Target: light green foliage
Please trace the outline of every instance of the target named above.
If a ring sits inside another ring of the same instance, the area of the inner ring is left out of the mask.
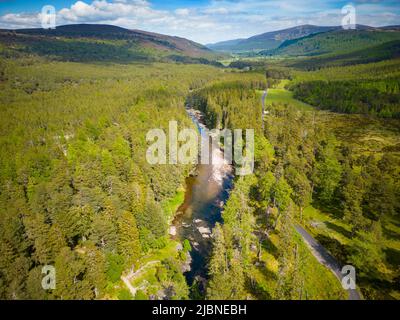
[[[320,33],[314,34],[301,38],[287,41],[277,49],[264,52],[267,54],[298,56],[313,56],[325,54],[337,55],[376,46],[377,45],[394,40],[400,40],[400,32],[373,30],[338,30],[327,33]]]
[[[145,159],[147,144],[145,135],[148,130],[154,128],[168,129],[168,120],[177,120],[180,128],[194,126],[183,110],[185,97],[190,87],[195,87],[222,74],[218,69],[204,66],[155,64],[151,65],[94,65],[87,63],[55,62],[33,56],[1,60],[1,70],[5,80],[0,82],[1,125],[0,184],[2,189],[0,193],[0,237],[2,245],[0,250],[1,298],[43,298],[47,296],[40,291],[41,276],[39,265],[52,264],[56,266],[59,287],[49,297],[68,299],[93,299],[106,297],[105,281],[118,282],[122,271],[137,263],[146,250],[164,247],[169,240],[165,236],[170,213],[162,205],[172,199],[190,170],[189,166],[150,166]],[[11,270],[18,270],[18,277],[14,274]]]
[[[335,155],[335,141],[330,139],[323,144],[321,151],[317,155],[317,164],[314,173],[313,178],[317,191],[319,199],[324,202],[329,203],[333,199],[334,193],[339,183],[341,175],[342,169]]]
[[[389,118],[397,115],[399,59],[341,67],[343,61],[366,62],[364,52],[358,56],[324,57],[304,60],[304,68],[295,64],[298,60],[272,62],[265,80],[265,61],[249,62],[251,73],[197,65],[152,63],[142,64],[119,64],[63,62],[55,60],[88,61],[93,58],[105,62],[112,56],[120,62],[149,52],[137,51],[134,43],[59,40],[49,49],[41,43],[32,46],[29,57],[21,46],[21,55],[2,47],[0,65],[0,148],[0,299],[72,299],[133,298],[120,279],[122,275],[141,270],[130,279],[132,285],[140,289],[134,299],[188,299],[189,291],[180,266],[191,246],[186,239],[183,243],[184,251],[177,253],[177,243],[167,236],[168,224],[184,196],[182,187],[191,167],[185,165],[153,166],[146,162],[146,132],[153,128],[167,129],[169,120],[177,120],[179,128],[194,127],[184,110],[185,103],[204,112],[209,128],[255,129],[255,175],[238,177],[222,214],[223,222],[213,230],[213,248],[209,264],[210,276],[205,296],[211,299],[327,299],[346,298],[338,282],[330,271],[318,263],[293,228],[294,222],[303,222],[318,240],[343,264],[354,264],[361,275],[359,285],[367,298],[385,298],[399,296],[395,285],[398,275],[398,220],[400,188],[398,119],[376,119],[371,114]],[[57,272],[57,288],[44,293],[40,286],[43,264],[55,265]],[[262,126],[260,91],[273,86],[267,99],[269,113]],[[363,112],[366,116],[344,115],[314,110],[294,97],[324,109],[349,112]],[[75,55],[83,50],[89,52],[77,60],[62,56],[66,48],[73,48]],[[319,68],[325,58],[330,67],[308,72],[302,70]],[[372,50],[381,59],[388,46]],[[370,35],[379,42],[394,35]],[[347,45],[365,41],[356,36]],[[328,41],[328,47],[340,38],[334,37]],[[173,57],[177,61],[186,62],[182,57]],[[46,58],[51,53],[59,58]]]
[[[309,222],[309,204],[329,209],[332,216],[341,217],[336,221],[327,223],[325,237],[316,237],[342,264],[355,263],[366,276],[359,281],[363,291],[370,297],[378,297],[368,283],[375,278],[386,279],[387,266],[383,253],[386,248],[378,245],[374,224],[385,221],[379,213],[387,217],[393,216],[395,203],[394,179],[398,173],[398,155],[392,157],[388,147],[380,152],[384,160],[378,170],[376,160],[364,160],[375,150],[364,144],[363,136],[351,124],[357,117],[339,116],[346,121],[340,128],[348,128],[348,135],[334,128],[340,123],[338,116],[302,108],[290,101],[280,101],[270,105],[270,113],[265,117],[264,134],[274,151],[269,153],[262,139],[256,139],[256,149],[266,150],[255,154],[269,154],[256,167],[257,182],[249,189],[243,188],[243,179],[236,179],[235,187],[223,212],[224,224],[222,228],[224,237],[217,236],[210,266],[211,279],[209,287],[209,297],[222,297],[229,295],[229,289],[221,287],[219,283],[224,280],[216,274],[225,270],[225,277],[229,276],[229,259],[234,256],[235,249],[240,240],[236,230],[242,231],[239,226],[240,214],[246,206],[251,206],[255,223],[251,225],[253,249],[241,263],[247,283],[244,287],[246,294],[261,298],[298,299],[346,299],[347,295],[341,288],[340,283],[329,270],[320,264],[290,226],[294,220]],[[210,124],[218,125],[222,108],[208,102],[212,99],[223,102],[224,86],[203,92],[204,96],[198,98],[198,106],[207,111],[212,109],[209,119],[215,119]],[[341,233],[350,237],[349,247],[339,244],[335,245],[335,240],[329,238],[329,230],[335,230],[335,235]],[[378,120],[366,119],[371,130],[392,129]],[[392,147],[399,140],[394,139],[395,128],[392,134]],[[252,115],[248,115],[247,122],[253,124]],[[241,258],[246,257],[246,251],[240,246],[242,253]],[[238,111],[224,106],[228,113]],[[363,258],[370,251],[371,260]],[[229,122],[229,126],[234,129],[236,122]],[[372,126],[377,122],[381,123],[380,127]],[[389,285],[384,290],[388,292]]]

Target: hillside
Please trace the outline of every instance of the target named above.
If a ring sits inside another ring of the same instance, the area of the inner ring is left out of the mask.
[[[315,34],[292,40],[287,40],[281,44],[278,48],[261,52],[260,54],[265,55],[305,56],[315,56],[325,54],[342,54],[356,50],[360,50],[387,42],[400,39],[400,32],[391,30],[369,29],[354,30],[336,30],[325,33]]]
[[[385,43],[363,49],[341,54],[329,54],[316,57],[299,59],[289,65],[299,69],[313,70],[325,67],[342,66],[362,64],[398,58],[400,57],[400,40],[393,40],[395,41],[385,42]]]
[[[303,37],[312,34],[330,31],[340,27],[331,27],[308,25],[303,25],[295,27],[271,32],[267,32],[259,35],[253,36],[247,39],[236,39],[207,45],[210,49],[218,51],[227,52],[256,51],[273,49],[279,47],[284,41]]]
[[[59,60],[76,61],[107,61],[122,62],[165,59],[177,61],[185,58],[184,62],[208,62],[200,59],[212,60],[216,58],[215,54],[209,49],[202,45],[183,38],[170,36],[138,30],[130,30],[115,26],[109,25],[78,24],[61,26],[53,30],[37,29],[0,30],[0,43],[15,49],[19,52],[32,53],[40,55],[51,56]]]
[[[328,31],[285,42],[284,37],[295,36],[295,32],[280,33],[274,39],[283,43],[281,47],[301,51],[302,56],[271,57],[267,56],[233,57],[229,68],[215,68],[214,53],[200,45],[185,39],[105,25],[72,25],[50,30],[33,29],[0,31],[0,239],[0,299],[67,300],[246,300],[317,300],[352,299],[331,270],[347,265],[355,267],[357,286],[363,299],[400,299],[400,51],[397,27],[389,27],[384,30]],[[210,164],[195,161],[208,131],[225,128],[219,139],[212,135]],[[231,166],[223,156],[230,146],[227,139],[234,141]],[[191,130],[196,128],[198,145],[193,149]],[[303,56],[306,47],[301,45],[314,38],[307,48],[316,55]],[[45,291],[44,278],[57,285]],[[55,271],[44,276],[43,265]],[[320,259],[332,255],[330,265]]]

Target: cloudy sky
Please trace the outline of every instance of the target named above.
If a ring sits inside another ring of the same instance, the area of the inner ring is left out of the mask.
[[[204,44],[230,39],[247,37],[257,34],[303,24],[328,25],[340,25],[343,17],[341,10],[347,3],[352,3],[356,9],[357,23],[378,26],[400,24],[400,0],[355,0],[351,1],[331,0],[288,0],[284,1],[272,0],[77,0],[0,0],[0,28],[16,29],[17,28],[40,27],[40,13],[44,5],[53,5],[56,10],[56,25],[83,23],[100,23],[111,24],[132,29],[138,29],[172,35],[182,36]]]

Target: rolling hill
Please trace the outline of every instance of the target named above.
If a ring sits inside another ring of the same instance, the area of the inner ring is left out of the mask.
[[[351,52],[340,54],[330,54],[309,58],[301,59],[289,64],[289,65],[300,69],[311,70],[319,69],[325,67],[344,66],[376,62],[393,59],[400,58],[400,40],[393,40],[395,41],[386,42],[375,46],[353,51]]]
[[[400,40],[400,32],[391,30],[380,29],[370,28],[372,29],[341,30],[335,30],[328,32],[309,35],[298,39],[287,40],[275,49],[262,51],[260,54],[265,55],[299,56],[316,56],[326,54],[344,54],[356,50],[360,50],[379,45],[389,41]]]
[[[251,37],[247,39],[236,39],[207,45],[211,50],[226,52],[233,52],[256,51],[272,49],[279,47],[284,41],[303,37],[312,34],[330,31],[341,27],[331,27],[308,25],[303,25],[296,27],[265,33]]]
[[[175,61],[208,63],[217,58],[216,54],[206,47],[202,45],[184,38],[170,36],[138,30],[132,30],[110,25],[85,24],[59,26],[55,29],[40,29],[0,30],[0,43],[11,45],[20,53],[31,53],[48,56],[61,60],[76,61],[111,61],[122,62],[166,59]]]
[[[314,41],[319,41],[329,34],[339,35],[346,31],[340,26],[326,26],[303,25],[295,27],[256,35],[246,39],[235,39],[206,45],[214,51],[232,53],[259,52],[269,55],[281,54],[288,55],[306,55],[323,54],[322,50],[318,50],[321,43],[311,43]],[[347,30],[353,32],[360,32],[361,39],[366,35],[365,43],[372,40],[371,46],[392,40],[396,40],[397,36],[391,37],[388,32],[396,32],[400,31],[400,26],[386,26],[377,28],[363,25],[357,25],[355,30]],[[385,32],[382,41],[373,37],[368,37],[368,31]],[[334,43],[331,45],[337,48],[341,46],[341,43]],[[360,44],[363,45],[362,41],[354,45]],[[294,49],[295,46],[303,48]]]

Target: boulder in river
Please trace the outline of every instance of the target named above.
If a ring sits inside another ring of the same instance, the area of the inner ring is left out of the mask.
[[[199,243],[195,241],[194,240],[191,244],[194,249],[198,251],[199,249]]]
[[[202,235],[203,237],[206,233],[207,235],[211,234],[211,229],[207,227],[203,227],[201,226],[197,228],[199,229],[198,230]]]
[[[175,236],[177,233],[176,227],[174,226],[170,226],[169,230],[169,234],[173,236]]]
[[[185,262],[182,264],[181,269],[182,273],[189,272],[191,269],[192,258],[189,252],[187,252],[187,256]]]
[[[212,233],[210,228],[208,227],[203,227],[201,226],[197,228],[203,239],[204,238],[210,238],[211,234]]]

